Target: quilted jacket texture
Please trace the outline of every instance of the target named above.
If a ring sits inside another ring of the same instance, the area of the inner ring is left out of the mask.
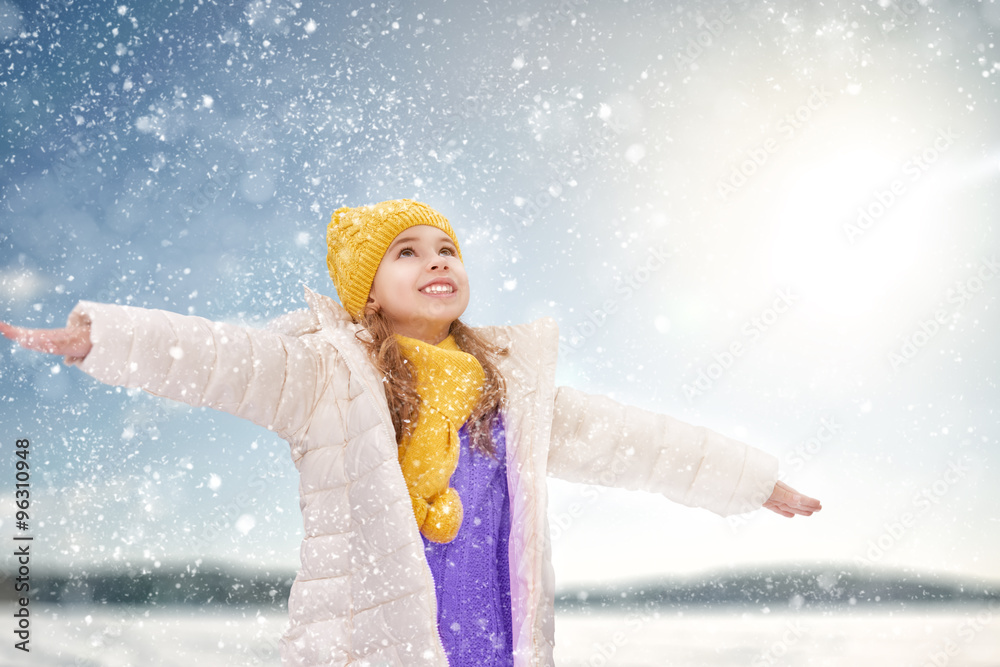
[[[300,551],[301,565],[288,599],[289,624],[280,642],[282,665],[300,667],[337,665],[448,666],[437,630],[435,589],[398,461],[393,427],[380,380],[355,335],[360,329],[336,301],[305,288],[306,308],[283,316],[260,330],[165,311],[80,301],[69,316],[70,322],[90,320],[93,347],[85,359],[66,359],[103,383],[137,388],[195,406],[208,406],[240,416],[277,433],[289,442],[291,457],[300,475],[299,491],[304,533]],[[555,384],[559,330],[551,317],[520,325],[479,327],[478,331],[512,352],[498,364],[508,384],[508,406],[505,415],[511,523],[509,554],[515,662],[520,667],[554,665],[554,584],[547,517],[546,474],[577,482],[657,492],[677,502],[727,516],[760,508],[778,479],[775,457],[702,427]]]

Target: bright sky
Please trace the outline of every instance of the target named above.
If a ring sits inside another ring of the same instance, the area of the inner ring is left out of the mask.
[[[1000,5],[936,2],[906,15],[876,4],[747,2],[668,8],[653,2],[522,5],[367,7],[351,15],[333,5],[125,6],[107,10],[77,2],[49,16],[0,0],[0,36],[7,53],[0,79],[0,318],[28,326],[59,326],[80,299],[126,303],[257,325],[303,305],[302,284],[334,296],[325,265],[325,226],[333,209],[402,196],[426,201],[448,215],[458,232],[474,292],[467,323],[520,323],[551,314],[565,336],[557,381],[717,430],[779,456],[787,483],[825,503],[816,517],[785,519],[765,510],[733,521],[641,492],[604,490],[596,497],[560,479],[549,481],[554,561],[559,585],[698,571],[776,561],[868,563],[1000,578],[998,352],[1000,126],[996,125]],[[202,558],[295,569],[301,529],[295,471],[283,440],[234,418],[108,387],[57,361],[1,345],[0,378],[2,452],[18,437],[31,438],[40,521],[54,565],[88,569],[125,560],[153,564]],[[12,507],[13,486],[0,484],[1,506]],[[10,512],[3,513],[0,536],[13,533]],[[11,480],[11,456],[3,456],[1,475]]]

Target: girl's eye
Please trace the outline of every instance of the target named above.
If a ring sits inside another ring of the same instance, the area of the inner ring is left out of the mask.
[[[399,252],[399,257],[408,256],[412,256],[414,251],[411,247],[404,247]],[[451,248],[445,247],[439,252],[446,252],[450,256],[454,256],[454,253]]]

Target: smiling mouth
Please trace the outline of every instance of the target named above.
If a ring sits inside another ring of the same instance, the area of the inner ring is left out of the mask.
[[[434,284],[420,290],[422,293],[432,295],[445,295],[454,293],[456,291],[452,286],[444,284]]]

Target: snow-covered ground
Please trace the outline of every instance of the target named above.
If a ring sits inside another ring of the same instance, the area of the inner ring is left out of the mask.
[[[853,612],[742,614],[730,611],[692,613],[647,619],[611,614],[562,614],[557,617],[556,663],[561,667],[597,667],[604,665],[636,667],[690,666],[709,667],[736,666],[887,667],[921,667],[932,665],[954,667],[983,667],[1000,665],[1000,620],[984,606],[959,609],[888,614],[858,610]]]
[[[642,617],[636,614],[580,612],[559,612],[556,621],[557,643],[555,655],[558,667],[646,667],[672,665],[711,667],[772,665],[825,667],[912,666],[984,667],[1000,665],[1000,619],[984,605],[945,609],[935,608],[891,614],[860,609],[849,612],[745,613],[727,610]],[[7,642],[0,654],[0,665],[112,667],[280,665],[276,642],[287,619],[282,616],[255,616],[253,611],[187,609],[49,607],[37,606],[33,617],[31,655],[19,656]]]

